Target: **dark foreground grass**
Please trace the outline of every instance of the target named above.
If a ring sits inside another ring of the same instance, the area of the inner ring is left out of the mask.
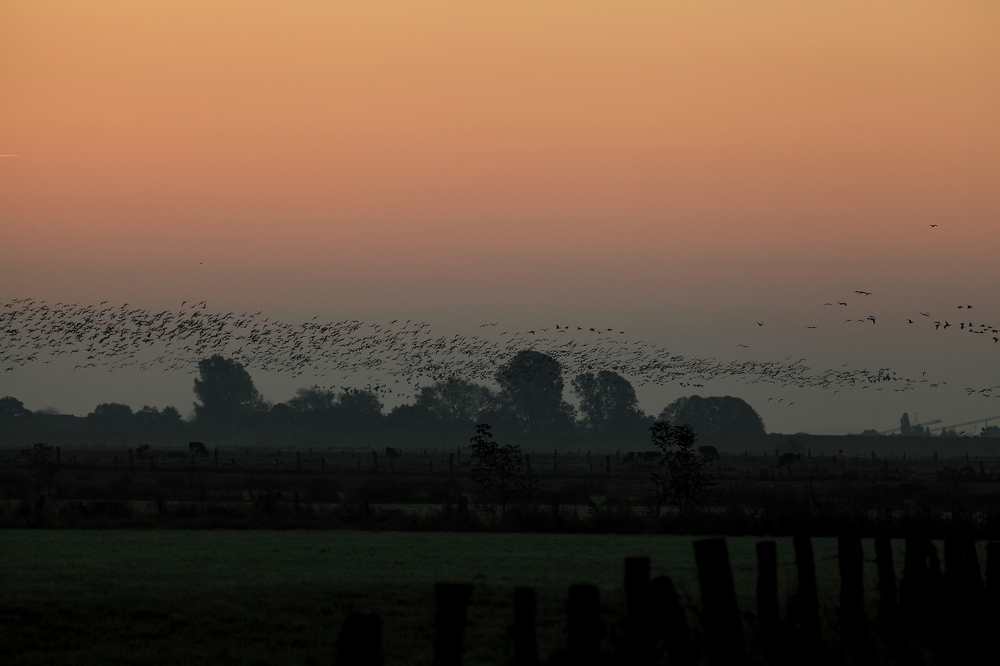
[[[671,575],[688,605],[689,619],[694,624],[698,590],[691,537],[663,536],[415,533],[335,531],[141,531],[7,530],[0,532],[0,663],[14,664],[332,664],[339,627],[348,613],[373,612],[382,615],[386,664],[431,664],[435,582],[474,583],[466,636],[465,664],[505,664],[514,587],[534,586],[539,597],[539,653],[545,659],[564,645],[564,605],[569,584],[587,581],[600,587],[607,620],[613,625],[625,610],[622,586],[624,557],[650,555],[653,576]],[[728,538],[740,608],[754,611],[755,537]],[[821,603],[832,634],[838,586],[835,539],[814,539]],[[794,556],[790,539],[778,539],[782,599],[787,599],[794,589]],[[873,564],[865,564],[869,596],[877,589]],[[902,542],[896,544],[897,572],[902,568]],[[872,542],[864,541],[866,559],[873,559]],[[753,625],[745,625],[752,641]]]

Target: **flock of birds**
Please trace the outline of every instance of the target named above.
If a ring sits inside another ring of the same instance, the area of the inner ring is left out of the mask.
[[[524,349],[546,353],[559,361],[567,374],[614,370],[641,386],[648,384],[700,387],[704,381],[724,378],[752,384],[767,383],[806,388],[837,388],[893,384],[895,390],[911,390],[923,382],[938,387],[925,378],[904,378],[888,368],[811,370],[802,359],[793,362],[725,361],[676,355],[657,345],[629,338],[622,330],[559,324],[522,332],[504,331],[497,334],[497,323],[483,324],[481,335],[435,335],[427,322],[395,320],[383,325],[358,321],[287,323],[258,313],[211,312],[205,302],[183,302],[178,310],[153,311],[125,305],[53,303],[26,298],[0,302],[0,365],[6,373],[35,362],[48,363],[59,356],[74,359],[73,370],[133,368],[197,372],[197,362],[216,353],[234,359],[251,369],[306,375],[333,383],[339,380],[368,381],[367,390],[404,397],[414,396],[421,385],[454,376],[471,381],[491,381],[497,370]],[[961,323],[964,330],[997,332],[993,327]],[[999,386],[974,391],[989,397]]]

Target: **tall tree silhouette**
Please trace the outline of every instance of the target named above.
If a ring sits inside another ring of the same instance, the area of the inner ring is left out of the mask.
[[[629,381],[616,372],[603,370],[598,373],[583,373],[576,376],[571,383],[574,392],[580,400],[580,411],[584,413],[583,426],[600,431],[619,431],[649,427],[648,419],[638,407],[638,401],[633,387]]]
[[[474,424],[481,414],[491,407],[497,399],[494,393],[487,387],[455,377],[449,377],[430,386],[422,387],[415,403],[416,407],[425,408],[446,426],[466,426]]]
[[[194,403],[195,419],[203,424],[221,427],[233,427],[239,425],[255,412],[264,410],[264,401],[255,387],[251,377],[240,363],[217,354],[208,359],[204,359],[198,363],[199,377],[194,380],[194,391],[200,402]]]
[[[550,430],[571,428],[575,417],[575,409],[563,399],[564,384],[561,364],[549,355],[531,350],[525,350],[520,352],[497,371],[496,378],[500,388],[499,400],[503,412],[517,425],[527,430]]]

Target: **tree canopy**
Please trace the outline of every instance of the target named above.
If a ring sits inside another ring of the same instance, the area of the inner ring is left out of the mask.
[[[668,405],[660,414],[656,421],[688,425],[698,434],[741,435],[766,435],[763,419],[751,406],[742,399],[729,396],[704,398],[697,395],[679,398]]]
[[[196,420],[205,424],[220,427],[232,427],[244,423],[251,415],[264,409],[265,405],[249,374],[239,362],[217,354],[198,363],[199,378],[194,380],[194,391],[200,402],[194,403],[195,416]]]
[[[564,384],[561,364],[549,355],[531,350],[522,350],[496,372],[496,379],[500,387],[500,412],[516,425],[528,431],[571,429],[574,423],[575,409],[563,399]]]
[[[645,428],[649,425],[647,416],[638,408],[638,402],[634,388],[629,381],[616,372],[605,370],[596,373],[583,373],[576,376],[571,383],[574,392],[580,400],[580,410],[584,415],[583,426],[598,431],[620,431]]]
[[[496,396],[488,387],[455,377],[449,377],[430,386],[422,387],[415,402],[416,407],[425,409],[439,420],[444,426],[465,427],[475,424],[479,416],[495,404]]]

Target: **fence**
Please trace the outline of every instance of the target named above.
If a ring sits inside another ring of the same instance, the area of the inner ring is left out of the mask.
[[[923,663],[920,650],[936,652],[938,663],[990,663],[993,635],[989,630],[1000,616],[1000,542],[988,542],[985,584],[972,538],[957,535],[944,539],[944,570],[930,538],[906,538],[904,571],[897,587],[889,538],[877,538],[874,544],[879,581],[876,618],[868,618],[862,574],[864,561],[860,538],[840,536],[837,556],[841,583],[835,648],[827,644],[821,621],[812,544],[807,535],[794,538],[797,591],[783,626],[780,620],[776,542],[766,540],[757,544],[756,610],[739,610],[725,538],[712,538],[693,542],[701,596],[700,627],[692,628],[671,579],[665,575],[650,581],[650,560],[646,557],[627,558],[624,563],[625,615],[624,625],[610,629],[601,614],[600,588],[582,584],[570,586],[566,606],[566,646],[543,663],[595,666],[602,664],[654,666],[668,656],[670,665],[734,665],[758,662],[807,663],[832,653],[847,655],[852,663]],[[467,606],[474,590],[471,584],[436,583],[433,666],[461,666]],[[382,623],[378,615],[349,615],[342,625],[337,648],[336,666],[372,666],[384,664],[381,641]],[[534,588],[514,589],[512,626],[508,629],[511,663],[520,666],[537,666],[540,661],[536,636],[536,598]],[[745,626],[754,637],[749,651]]]

